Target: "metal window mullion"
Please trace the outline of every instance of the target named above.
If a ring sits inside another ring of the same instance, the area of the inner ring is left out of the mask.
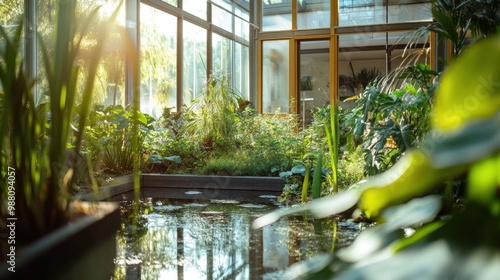
[[[177,94],[176,102],[177,112],[180,112],[183,104],[183,91],[184,87],[183,78],[183,59],[184,55],[183,48],[184,41],[183,40],[183,21],[182,17],[177,17],[177,55],[176,66],[177,74],[176,78],[177,84],[177,89],[176,96]]]
[[[212,35],[213,29],[212,16],[211,1],[207,1],[206,3],[207,7],[207,22],[209,23],[209,27],[207,30],[207,39],[206,37],[207,45],[206,56],[207,62],[207,70],[206,68],[207,82],[210,77],[213,71],[213,48],[212,43],[213,45]]]
[[[138,102],[140,109],[140,100],[134,100],[134,91],[139,90],[140,80],[140,60],[139,56],[140,52],[140,46],[138,26],[140,25],[140,13],[139,8],[140,4],[140,0],[136,0],[132,1],[126,1],[125,5],[126,21],[126,29],[129,36],[134,47],[135,54],[134,55],[137,59],[137,64],[135,65],[129,60],[133,58],[126,58],[125,63],[126,67],[125,88],[126,95],[125,96],[125,102],[127,105],[133,102]],[[138,67],[137,71],[134,71],[134,67]]]

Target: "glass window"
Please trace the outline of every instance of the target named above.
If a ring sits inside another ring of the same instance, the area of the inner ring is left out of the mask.
[[[304,127],[312,122],[312,110],[315,108],[327,105],[330,101],[330,51],[329,40],[311,40],[299,42],[299,77],[299,112],[302,116],[302,122]]]
[[[233,78],[233,82],[235,89],[241,93],[241,96],[248,100],[250,99],[249,90],[249,47],[242,45],[238,43],[235,43],[234,52],[234,65]]]
[[[230,10],[230,6],[229,9],[225,8],[224,9],[217,7],[219,6],[212,5],[212,20],[213,24],[230,32],[233,32],[233,25],[232,18],[233,20],[233,15],[227,11],[225,10]]]
[[[321,28],[330,27],[330,0],[297,0],[297,28],[300,29]]]
[[[36,20],[37,24],[38,40],[42,39],[46,45],[47,49],[49,53],[54,52],[54,48],[51,44],[51,39],[54,35],[55,29],[55,13],[57,4],[51,1],[38,1],[36,4]],[[44,101],[45,96],[44,93],[48,92],[48,82],[46,77],[45,68],[43,62],[43,57],[41,49],[38,46],[37,50],[36,73],[37,78],[36,87],[36,96],[39,101]],[[13,1],[18,3],[22,6],[23,5],[22,1]]]
[[[339,26],[347,26],[372,24],[393,23],[400,22],[423,21],[432,20],[431,11],[430,12],[431,0],[409,0],[401,2],[394,0],[339,0]],[[388,6],[384,4],[388,2]]]
[[[289,40],[278,40],[274,41],[263,41],[262,82],[262,113],[275,113],[278,111],[282,113],[288,113],[289,109]]]
[[[107,36],[106,44],[97,70],[95,83],[93,90],[93,102],[96,104],[109,105],[125,105],[125,60],[123,46],[120,31],[112,28]],[[41,36],[36,38],[43,40],[47,49],[49,56],[52,56],[55,50],[54,43],[52,37],[55,31],[57,2],[51,1],[37,1],[36,5],[37,13],[37,31]],[[92,16],[93,28],[99,27],[103,21],[112,15],[119,5],[119,0],[113,0],[100,3],[90,0],[78,0],[76,7],[77,22],[78,22],[89,16],[89,12],[93,9],[99,7],[98,13]],[[42,59],[41,48],[37,48],[37,61],[36,65],[37,87],[37,96],[41,97],[40,101],[43,101],[44,93],[48,91],[48,83]],[[88,73],[85,61],[89,56],[92,44],[88,44],[82,43],[79,55],[79,85],[84,82]],[[114,24],[124,26],[125,20],[125,9],[122,4]],[[94,28],[89,30],[86,34],[82,42],[90,42],[96,39],[97,33]],[[82,28],[81,24],[76,28]]]
[[[176,104],[177,100],[176,96],[177,86],[176,79],[177,75],[176,66],[177,55],[176,48],[177,18],[173,16],[158,10],[145,4],[141,4],[140,11],[141,22],[140,31],[141,86],[140,88],[141,98],[140,102],[142,111],[155,117],[159,117],[165,107],[176,108]],[[167,26],[172,28],[163,28]]]
[[[401,66],[412,64],[416,62],[428,63],[429,55],[424,48],[428,47],[426,38],[421,38],[416,44],[414,50],[403,51],[412,37],[410,33],[398,32],[388,32],[386,33],[374,33],[339,36],[339,54],[338,58],[339,80],[339,95],[341,100],[354,95],[361,93],[371,80],[378,76],[384,75],[392,71]],[[340,103],[346,106],[353,106],[352,102],[348,103]],[[386,46],[386,39],[388,43]]]
[[[95,103],[106,105],[125,105],[125,56],[120,31],[113,31],[108,34],[109,41],[107,41],[108,45],[104,49],[100,65],[98,69],[96,83],[94,89],[94,93],[93,98]],[[100,15],[103,19],[111,16],[119,4],[119,0],[115,0],[102,3],[100,3]],[[116,19],[115,23],[123,27],[125,24],[125,7],[122,5]],[[81,3],[83,7],[88,7],[89,2],[95,5],[94,1],[86,0]]]
[[[178,0],[162,0],[162,1],[167,3],[169,4],[177,7],[178,5]]]
[[[232,70],[232,41],[229,39],[224,37],[217,34],[213,34],[212,38],[213,68],[213,72],[220,75],[226,75],[231,76]]]
[[[432,21],[432,16],[431,12],[432,2],[429,0],[415,0],[401,1],[389,0],[389,4],[387,8],[388,18],[388,23],[408,22],[417,21]]]
[[[207,70],[206,66],[207,48],[207,31],[199,26],[190,23],[184,20],[183,25],[183,103],[187,104],[191,103],[191,100],[197,97],[203,88],[207,80]]]
[[[0,5],[0,26],[7,32],[13,32],[18,26],[18,21],[23,13],[24,11],[24,6],[22,1],[6,1]],[[5,46],[5,42],[0,39],[0,50],[4,51],[3,50]],[[0,92],[3,91],[2,87],[2,83],[0,83]]]
[[[249,13],[246,11],[240,8],[236,7],[235,12],[237,16],[236,18],[235,16],[235,35],[239,36],[247,40],[249,40],[249,31],[250,27],[249,22]]]
[[[202,19],[206,20],[207,18],[207,4],[206,6],[207,1],[199,0],[183,0],[183,8],[185,11],[190,13]]]
[[[230,11],[232,10],[232,7],[231,0],[212,0],[211,2],[214,4],[223,8]]]
[[[262,15],[262,31],[285,30],[292,30],[292,19],[291,15],[292,11],[292,2],[288,0],[264,0],[262,6],[263,10]]]

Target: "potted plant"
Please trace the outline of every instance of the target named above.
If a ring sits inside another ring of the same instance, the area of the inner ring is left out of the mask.
[[[43,65],[48,85],[47,102],[36,103],[33,91],[34,82],[27,79],[23,66],[22,49],[23,23],[11,33],[0,26],[0,125],[1,173],[2,187],[1,191],[0,224],[2,249],[0,279],[90,279],[109,278],[112,272],[112,259],[115,253],[115,235],[120,223],[117,205],[102,204],[89,204],[73,201],[70,190],[73,184],[74,172],[84,132],[85,122],[91,106],[93,86],[107,28],[110,24],[105,24],[92,43],[85,42],[85,34],[90,28],[97,9],[93,10],[85,20],[76,24],[76,1],[58,1],[54,38],[44,42],[39,36]],[[77,61],[83,44],[90,48],[91,58],[86,61],[86,75],[81,79]],[[53,55],[49,55],[47,43],[53,44]],[[97,275],[99,268],[104,268],[105,277]],[[81,268],[76,262],[85,264]],[[76,106],[78,98],[81,104]]]

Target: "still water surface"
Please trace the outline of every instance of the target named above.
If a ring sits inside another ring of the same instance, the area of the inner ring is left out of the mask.
[[[199,201],[173,201],[165,200],[148,200],[141,204],[139,215],[131,215],[131,205],[122,204],[123,224],[117,237],[118,246],[114,279],[166,279],[170,280],[223,279],[279,279],[285,269],[296,262],[309,259],[316,253],[330,251],[332,247],[333,219],[315,220],[306,215],[290,216],[261,229],[252,229],[251,224],[254,219],[279,207],[275,204],[253,204],[227,200]],[[339,230],[335,248],[347,246],[359,232],[356,224],[345,222],[339,222]]]

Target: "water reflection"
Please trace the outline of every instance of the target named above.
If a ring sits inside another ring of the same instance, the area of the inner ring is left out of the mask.
[[[142,204],[140,214],[134,216],[129,206],[122,206],[125,218],[117,238],[118,246],[114,279],[278,279],[283,270],[296,262],[308,259],[315,253],[329,251],[332,247],[333,219],[327,219],[316,221],[305,215],[286,218],[259,230],[251,229],[251,222],[256,218],[277,208],[271,204],[249,204],[227,203],[220,201],[210,203],[204,202],[186,202],[162,200],[155,200]],[[352,241],[358,231],[355,225],[347,223],[340,223],[340,230],[336,248],[345,246]]]

